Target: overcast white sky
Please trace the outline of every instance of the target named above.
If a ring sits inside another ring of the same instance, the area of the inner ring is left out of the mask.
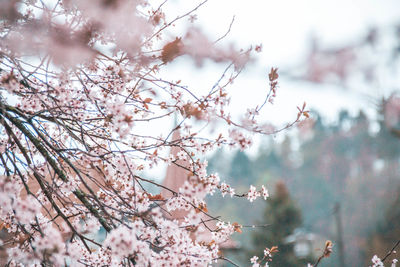
[[[371,26],[384,27],[400,22],[400,0],[357,0],[353,1],[341,0],[330,1],[316,0],[249,0],[245,1],[231,0],[210,0],[196,12],[198,19],[195,23],[199,26],[209,35],[211,40],[215,40],[224,34],[228,28],[233,16],[235,16],[235,21],[229,34],[224,41],[228,43],[233,42],[240,48],[247,48],[251,45],[263,43],[263,52],[259,54],[257,63],[248,67],[234,84],[233,89],[232,108],[237,115],[244,112],[249,105],[254,106],[261,103],[268,87],[267,72],[272,67],[283,69],[301,66],[308,51],[311,34],[317,36],[321,45],[329,47],[348,43],[363,38]],[[365,94],[361,91],[346,90],[333,85],[317,86],[297,81],[282,76],[279,80],[280,86],[275,104],[264,109],[262,115],[263,119],[282,125],[294,119],[297,113],[296,106],[306,101],[309,108],[316,109],[325,115],[330,121],[336,119],[339,110],[345,108],[355,113],[360,109],[369,108],[370,112],[374,114],[373,98],[381,96],[378,88],[376,92]],[[187,63],[186,58],[178,58],[168,68],[168,74],[193,88],[202,87],[210,88],[221,74],[224,66],[217,66],[213,64],[205,64],[202,69],[198,69]],[[171,19],[194,6],[200,1],[176,0],[171,0],[164,10],[167,15],[167,19]],[[154,177],[162,177],[164,167],[159,165],[158,172]],[[253,146],[251,152],[257,152],[257,147]],[[179,36],[179,23],[175,34]]]
[[[233,16],[235,16],[235,22],[225,42],[234,42],[239,48],[246,48],[251,45],[263,43],[263,52],[259,54],[257,64],[249,67],[236,83],[233,90],[241,97],[233,97],[232,105],[239,113],[244,101],[256,105],[264,95],[267,84],[267,70],[273,66],[282,69],[290,67],[300,67],[309,48],[310,35],[316,36],[321,45],[329,47],[348,43],[363,37],[372,26],[382,27],[400,23],[400,0],[384,0],[380,1],[364,0],[347,1],[343,0],[328,1],[314,0],[281,0],[277,1],[263,0],[249,0],[245,1],[231,0],[210,0],[196,12],[198,18],[196,22],[212,39],[216,39],[226,32]],[[376,92],[363,93],[359,91],[345,90],[332,85],[320,86],[316,87],[307,83],[295,81],[283,76],[279,79],[280,89],[274,107],[269,107],[264,117],[277,123],[289,120],[296,115],[296,106],[306,101],[309,107],[317,109],[333,120],[338,110],[342,108],[347,108],[354,112],[361,108],[373,105],[373,97],[380,97],[379,87]],[[203,83],[207,86],[215,81],[218,70],[215,66],[207,65],[201,70],[187,68],[177,63],[175,70],[193,84]],[[170,18],[195,5],[198,1],[173,0],[166,11]]]

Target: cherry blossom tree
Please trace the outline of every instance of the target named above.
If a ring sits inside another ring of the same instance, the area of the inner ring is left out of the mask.
[[[271,103],[277,92],[278,69],[272,69],[266,79],[265,99],[256,107],[249,107],[247,114],[240,118],[232,118],[227,109],[231,98],[228,88],[260,47],[238,50],[209,39],[194,22],[195,12],[206,0],[172,20],[163,11],[166,1],[155,7],[146,0],[101,0],[95,1],[73,0],[42,1],[28,0],[8,0],[0,2],[0,226],[6,234],[0,242],[4,263],[14,266],[204,266],[220,260],[229,260],[221,256],[219,244],[241,229],[241,225],[222,221],[217,215],[208,213],[204,197],[218,192],[229,197],[244,197],[251,202],[260,197],[268,197],[267,189],[250,186],[249,192],[237,192],[215,174],[207,174],[204,154],[220,146],[247,148],[252,144],[251,134],[274,134],[309,116],[303,105],[294,121],[280,129],[271,127],[269,123],[259,121],[258,116],[266,104]],[[179,80],[163,78],[169,67],[179,57],[189,57],[198,66],[206,59],[227,66],[213,87],[203,91],[188,87]],[[176,190],[163,186],[160,181],[146,177],[146,171],[157,168],[162,163],[179,166],[191,174],[184,188]],[[186,34],[181,37],[170,38],[177,23],[188,24]],[[176,210],[186,210],[188,215],[182,220],[174,220],[165,215]],[[148,184],[169,192],[170,196],[148,193]],[[210,241],[197,241],[196,234],[210,230]],[[267,264],[272,255],[261,260],[251,260],[254,265]],[[102,239],[94,237],[101,227],[107,236]],[[204,220],[215,221],[216,229],[209,229]],[[217,123],[218,133],[203,130]],[[179,130],[181,135],[179,139],[171,140],[172,133]],[[177,155],[168,153],[173,147],[181,149]],[[175,117],[176,123],[171,129],[165,122],[171,122]]]

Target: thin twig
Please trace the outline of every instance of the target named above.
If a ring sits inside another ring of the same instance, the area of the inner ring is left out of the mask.
[[[230,24],[228,29],[226,33],[215,41],[212,43],[215,44],[226,37],[230,32],[235,19],[235,16],[233,16],[233,17]]]
[[[400,245],[400,239],[399,239],[389,252],[384,256],[386,257],[383,257],[381,261],[383,262],[393,253],[394,253],[395,250],[398,245]]]

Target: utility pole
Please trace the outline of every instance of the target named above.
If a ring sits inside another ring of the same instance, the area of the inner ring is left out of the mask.
[[[340,203],[336,202],[335,206],[334,207],[334,214],[336,222],[337,232],[337,240],[338,254],[339,258],[340,266],[343,267],[345,266],[344,253],[343,232],[343,230],[341,216],[341,208]]]

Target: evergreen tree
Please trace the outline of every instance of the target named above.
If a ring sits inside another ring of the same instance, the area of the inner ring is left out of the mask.
[[[267,247],[278,246],[279,252],[273,256],[273,260],[269,266],[304,266],[306,260],[297,258],[294,253],[293,248],[293,244],[286,244],[285,238],[294,233],[294,230],[300,226],[302,221],[300,209],[299,209],[291,198],[284,182],[278,181],[276,184],[275,194],[268,200],[264,215],[265,221],[260,224],[266,223],[268,226],[259,228],[259,230],[255,231],[252,237],[253,243],[253,251],[249,251],[248,256],[257,255],[260,259],[264,255],[258,255],[258,253]]]

